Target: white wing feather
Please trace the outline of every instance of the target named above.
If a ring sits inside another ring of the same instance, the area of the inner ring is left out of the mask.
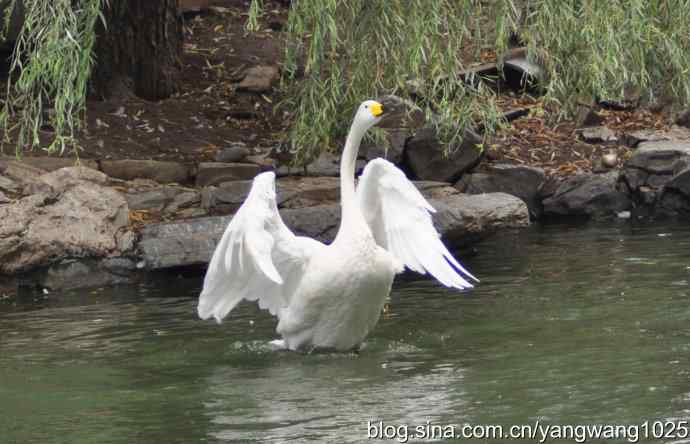
[[[326,246],[312,239],[296,236],[285,226],[278,212],[276,201],[274,172],[266,172],[255,177],[248,197],[229,223],[209,263],[198,305],[198,314],[203,320],[213,317],[219,322],[243,299],[258,301],[260,308],[269,310],[271,314],[280,316],[281,309],[287,306],[302,276],[308,260],[317,249]]]
[[[387,250],[411,270],[424,274],[428,272],[446,286],[461,289],[474,286],[464,278],[464,275],[478,282],[452,255],[441,241],[440,236],[433,225],[431,214],[435,211],[418,190],[405,176],[403,172],[385,159],[374,159],[365,166],[357,190],[357,195],[362,212],[378,244]]]

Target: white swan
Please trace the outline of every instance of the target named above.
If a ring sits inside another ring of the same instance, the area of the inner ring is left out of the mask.
[[[406,267],[423,274],[428,272],[446,286],[461,289],[473,287],[463,276],[476,280],[446,249],[432,223],[431,214],[434,210],[402,171],[384,159],[374,159],[366,165],[356,190],[354,178],[357,153],[364,133],[381,120],[384,109],[379,102],[368,100],[359,106],[346,141],[340,168],[342,212],[341,223],[334,241],[329,246],[310,238],[295,236],[284,224],[277,209],[274,172],[262,173],[255,178],[248,196],[229,224],[210,261],[198,305],[198,314],[203,320],[213,317],[219,322],[243,299],[254,301],[280,319],[276,330],[283,338],[273,344],[292,350],[334,349],[340,351],[357,349],[378,320],[395,275]]]

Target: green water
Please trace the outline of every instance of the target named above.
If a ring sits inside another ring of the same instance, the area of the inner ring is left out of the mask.
[[[194,312],[200,279],[180,279],[149,285],[0,302],[0,443],[66,443],[367,442],[367,421],[384,421],[386,425],[453,424],[556,424],[636,424],[654,420],[686,421],[690,417],[690,228],[679,226],[649,226],[633,228],[624,223],[601,227],[548,227],[494,238],[477,245],[478,255],[463,260],[483,282],[473,292],[453,293],[425,280],[398,282],[392,296],[392,312],[378,324],[361,355],[305,355],[270,351],[265,343],[274,337],[275,321],[252,305],[242,304],[222,326],[198,320]],[[690,442],[669,437],[651,442]]]

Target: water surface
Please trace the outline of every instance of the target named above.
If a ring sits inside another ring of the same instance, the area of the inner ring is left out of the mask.
[[[196,319],[195,300],[201,279],[174,279],[153,284],[85,292],[47,295],[0,302],[0,443],[137,443],[366,442],[368,420],[389,425],[460,424],[584,424],[638,424],[648,420],[690,420],[690,229],[682,226],[643,226],[614,224],[606,226],[536,228],[514,235],[499,236],[477,245],[477,254],[463,261],[483,281],[473,292],[450,292],[427,280],[404,280],[395,285],[389,314],[382,319],[360,355],[306,355],[270,351],[265,342],[274,338],[275,320],[251,304],[242,304],[222,326]],[[651,442],[690,442],[671,438]]]

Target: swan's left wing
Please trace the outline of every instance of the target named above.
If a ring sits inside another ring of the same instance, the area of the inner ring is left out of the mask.
[[[198,314],[203,319],[213,317],[219,322],[243,299],[258,302],[260,307],[279,317],[283,308],[288,306],[310,258],[324,245],[312,239],[296,236],[284,224],[277,210],[274,173],[266,172],[257,176],[254,180],[248,197],[229,223],[209,263],[198,305]]]
[[[384,159],[375,159],[367,164],[360,178],[357,195],[361,210],[378,244],[386,249],[411,270],[424,274],[428,272],[446,286],[460,289],[469,288],[473,286],[465,277],[478,281],[455,259],[442,242],[433,224],[431,216],[435,211],[414,185],[407,179],[402,171]]]

